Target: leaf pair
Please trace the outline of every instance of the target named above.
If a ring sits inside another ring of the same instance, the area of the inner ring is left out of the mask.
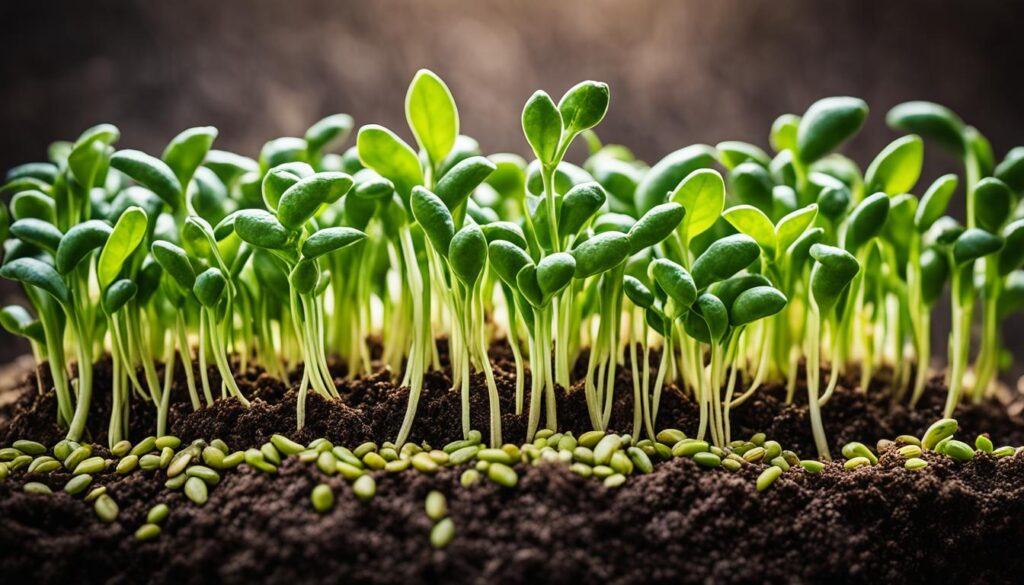
[[[773,225],[770,219],[758,208],[750,205],[739,205],[726,210],[723,217],[740,232],[752,238],[761,248],[767,257],[778,264],[788,252],[791,245],[810,227],[817,215],[818,207],[813,204],[789,214],[782,218],[777,225]]]

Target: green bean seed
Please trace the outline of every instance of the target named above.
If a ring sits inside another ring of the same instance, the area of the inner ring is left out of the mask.
[[[771,460],[781,455],[782,451],[781,445],[777,442],[773,440],[769,440],[764,442],[763,446],[765,450],[765,459]]]
[[[480,480],[480,472],[474,469],[467,469],[460,475],[460,484],[464,487],[470,487],[477,484]]]
[[[727,459],[722,459],[721,463],[722,467],[728,471],[733,472],[737,471],[743,466],[740,462],[733,459]]]
[[[375,470],[380,470],[385,468],[388,462],[376,452],[372,451],[368,451],[362,456],[362,460],[366,467]]]
[[[51,488],[45,484],[38,482],[26,482],[23,487],[23,491],[26,493],[45,495],[53,494]]]
[[[763,447],[753,447],[745,452],[742,456],[745,461],[753,463],[761,461],[764,457],[766,452]]]
[[[236,451],[225,457],[222,463],[222,469],[233,469],[245,461],[245,453],[241,451]]]
[[[438,471],[439,467],[436,461],[435,461],[426,453],[420,452],[412,456],[411,461],[412,466],[419,471],[425,473],[434,473]],[[490,450],[500,452],[507,457],[504,453],[499,450]]]
[[[761,446],[765,445],[766,437],[765,433],[756,433],[750,438],[750,442],[757,446]]]
[[[202,480],[210,486],[215,486],[220,482],[221,478],[217,471],[202,465],[194,465],[186,470],[186,475],[190,477],[197,477]]]
[[[996,449],[992,451],[992,456],[996,458],[1001,458],[1014,455],[1016,451],[1012,446],[1003,446]]]
[[[130,453],[140,458],[144,455],[148,454],[156,448],[156,437],[151,436],[144,439],[138,443],[131,449]]]
[[[151,524],[160,524],[169,516],[170,509],[166,504],[161,503],[152,507],[148,512],[146,521]]]
[[[824,464],[822,462],[814,460],[801,460],[799,463],[802,468],[807,472],[813,474],[820,474],[824,468]]]
[[[151,523],[146,523],[136,530],[134,537],[139,541],[148,541],[157,538],[161,532],[161,528],[157,524]]]
[[[721,458],[713,453],[709,452],[698,452],[693,455],[693,459],[699,466],[710,469],[719,467],[721,464]]]
[[[111,523],[118,517],[119,511],[119,507],[114,499],[104,493],[95,500],[94,507],[95,512],[102,522],[107,523]]]
[[[445,518],[435,524],[431,530],[429,539],[432,546],[436,549],[441,550],[445,548],[450,544],[454,537],[455,531],[455,526],[451,518]]]
[[[908,435],[898,435],[895,440],[896,443],[901,443],[905,445],[914,445],[920,447],[921,443],[920,439],[914,436]]]
[[[630,447],[627,451],[628,455],[635,467],[640,473],[645,474],[651,473],[653,470],[653,465],[648,455],[642,448],[636,447]]]
[[[620,449],[622,445],[622,441],[620,437],[613,434],[603,436],[593,449],[594,453],[594,462],[600,465],[607,464],[611,461],[612,455]]]
[[[706,452],[709,450],[709,446],[707,442],[702,440],[688,439],[684,439],[672,446],[672,455],[675,457],[692,457],[697,453],[702,452]]]
[[[921,447],[925,450],[934,450],[939,443],[941,441],[952,436],[958,428],[958,424],[956,420],[947,418],[938,421],[932,424],[925,433],[921,441]]]
[[[606,432],[594,430],[583,433],[578,439],[578,445],[591,449],[595,448],[598,443],[604,438]]]
[[[361,444],[355,449],[353,450],[353,454],[357,457],[365,460],[365,456],[370,453],[377,451],[377,446],[375,442],[369,441]]]
[[[332,490],[327,484],[318,484],[312,491],[310,496],[311,502],[315,510],[320,513],[324,513],[333,508],[334,502],[334,495]]]
[[[920,446],[916,445],[909,444],[901,447],[896,452],[901,456],[906,459],[913,458],[917,458],[921,456],[923,452]]]
[[[756,481],[756,488],[758,492],[763,492],[769,487],[782,475],[783,471],[781,468],[774,466],[769,466],[760,473]]]
[[[155,440],[154,444],[157,449],[162,449],[166,448],[177,449],[181,444],[180,438],[172,435],[167,435],[159,437]]]
[[[477,459],[494,463],[512,464],[514,460],[507,452],[501,449],[487,448],[477,451]]]
[[[84,491],[92,483],[93,479],[91,475],[87,474],[73,476],[64,486],[64,491],[71,495],[76,495]]]
[[[138,466],[145,471],[150,471],[159,469],[160,465],[160,456],[152,454],[147,454],[138,459]]]
[[[23,466],[27,465],[33,460],[32,456],[28,455],[21,455],[16,457],[7,464],[9,471],[14,471],[18,469]]]
[[[36,456],[45,454],[47,452],[47,448],[41,443],[29,440],[16,440],[12,445],[13,448],[27,455]]]
[[[200,507],[208,501],[208,491],[207,484],[201,479],[197,477],[188,477],[184,485],[184,492],[187,498]]]
[[[624,484],[626,480],[626,476],[620,473],[616,473],[608,477],[603,480],[603,484],[606,488],[610,488],[612,489],[617,488]]]
[[[395,459],[397,460],[388,461],[385,467],[385,471],[392,473],[396,473],[404,471],[410,467],[411,462],[407,459]]]
[[[231,452],[228,446],[223,440],[219,439],[215,439],[211,441],[209,446],[219,450],[226,455]]]
[[[83,461],[90,457],[92,453],[92,447],[89,445],[85,445],[74,448],[64,461],[64,465],[65,469],[72,471]]]
[[[205,464],[213,468],[223,468],[223,464],[225,457],[224,452],[212,446],[208,446],[202,450],[202,459]]]
[[[618,473],[626,475],[630,475],[633,471],[634,466],[632,461],[629,456],[621,451],[617,451],[612,454],[609,466]]]
[[[8,447],[4,448],[0,448],[0,462],[8,462],[19,456],[23,455],[20,451],[12,447]]]
[[[111,454],[117,457],[125,457],[130,451],[133,445],[127,440],[122,440],[117,443],[111,448]]]
[[[848,470],[854,470],[860,467],[869,466],[872,464],[868,458],[862,456],[858,456],[848,460],[844,464],[844,468]]]
[[[857,457],[863,457],[869,460],[872,465],[877,464],[878,460],[874,453],[872,453],[868,447],[862,443],[854,441],[846,444],[842,448],[842,453],[845,458],[850,459]]]
[[[353,492],[360,501],[367,502],[373,499],[376,493],[376,483],[372,476],[367,474],[364,474],[354,481],[352,485]]]
[[[917,470],[922,469],[928,466],[928,462],[920,458],[913,457],[907,460],[904,465],[906,469],[911,470]]]
[[[101,457],[96,456],[86,459],[77,465],[72,473],[75,475],[88,474],[95,474],[101,472],[106,468],[106,461]]]
[[[89,493],[84,497],[84,502],[89,503],[93,502],[101,496],[105,494],[107,490],[105,486],[98,486],[89,491]]]
[[[306,449],[305,447],[298,443],[280,434],[275,434],[271,436],[270,441],[277,450],[286,455],[296,455]]]
[[[975,457],[975,451],[967,444],[961,441],[953,439],[944,448],[943,453],[948,456],[959,461],[969,461]]]
[[[983,452],[991,454],[994,450],[994,446],[990,438],[984,435],[978,435],[975,441],[975,447],[979,450]]]
[[[492,462],[487,472],[490,479],[502,486],[509,488],[515,487],[518,482],[518,475],[514,469],[503,463],[497,462]]]
[[[264,457],[264,460],[275,466],[279,466],[281,463],[281,458],[280,453],[272,443],[268,442],[263,444],[260,449],[260,450]]]
[[[448,512],[446,498],[441,492],[435,490],[428,493],[425,502],[425,510],[428,517],[435,521],[439,521],[447,516]]]
[[[575,473],[583,477],[589,477],[593,475],[593,468],[586,464],[577,462],[570,465],[570,470]]]
[[[657,441],[668,446],[673,446],[682,440],[687,438],[685,434],[681,430],[675,429],[665,429],[657,433],[656,438]]]
[[[780,455],[770,461],[770,464],[774,466],[779,467],[785,472],[790,470],[790,466],[788,462],[785,458]]]
[[[169,447],[164,447],[160,452],[159,458],[160,462],[159,468],[163,469],[168,467],[175,456],[175,451]]]
[[[173,458],[167,468],[166,474],[168,478],[174,477],[184,472],[191,461],[192,457],[190,453],[184,450],[182,453]]]

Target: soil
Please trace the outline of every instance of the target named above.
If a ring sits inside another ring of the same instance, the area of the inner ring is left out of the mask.
[[[300,583],[330,581],[353,583],[735,583],[904,582],[1013,583],[1024,573],[1024,455],[995,460],[982,454],[966,464],[929,453],[927,469],[909,473],[895,451],[884,451],[877,466],[847,472],[836,462],[819,475],[787,472],[764,494],[754,491],[760,466],[746,466],[735,474],[701,470],[689,459],[671,460],[613,490],[555,464],[519,465],[520,485],[510,490],[486,481],[467,489],[458,484],[460,469],[445,469],[433,476],[417,473],[377,474],[377,496],[369,503],[358,502],[340,477],[325,477],[313,467],[288,458],[274,477],[243,467],[225,474],[203,508],[164,488],[162,472],[99,475],[93,485],[105,485],[122,510],[114,524],[101,524],[90,506],[60,490],[69,477],[61,472],[32,478],[55,489],[49,497],[23,493],[24,473],[0,483],[0,573],[8,583]],[[253,402],[248,410],[232,400],[218,400],[213,407],[193,412],[182,386],[172,393],[171,431],[185,440],[220,438],[236,449],[259,445],[277,431],[304,442],[320,436],[348,446],[394,438],[403,417],[407,396],[384,372],[360,381],[337,380],[341,401],[309,397],[306,429],[295,434],[295,389],[254,369],[238,375],[241,389]],[[945,391],[937,377],[916,411],[891,402],[883,381],[865,393],[841,385],[823,413],[831,445],[922,433],[940,414]],[[734,437],[761,432],[808,458],[814,456],[805,403],[784,404],[784,388],[768,387],[733,413]],[[34,373],[24,373],[12,400],[0,402],[0,446],[25,437],[52,444],[62,436],[54,423],[55,397],[37,392]],[[445,374],[431,373],[427,379],[412,438],[438,446],[460,437],[459,400]],[[959,409],[962,438],[987,431],[996,444],[1024,445],[1020,397],[1006,392],[999,399]],[[494,347],[505,441],[522,442],[526,417],[514,415],[514,368],[506,347]],[[457,535],[447,549],[435,551],[427,541],[432,523],[423,512],[423,499],[432,488],[445,492]],[[697,405],[673,391],[664,396],[658,425],[695,432]],[[99,363],[90,431],[98,454],[104,451],[109,364]],[[559,398],[559,427],[579,433],[590,428],[582,393],[575,390]],[[619,372],[611,429],[629,433],[632,422],[632,389],[627,369]],[[173,509],[158,539],[141,544],[132,537],[150,507],[162,501]],[[324,516],[313,511],[308,498],[313,485],[324,481],[335,488],[336,507]],[[487,398],[482,376],[473,379],[473,426],[487,435]],[[153,409],[135,400],[131,417],[132,440],[152,433]]]

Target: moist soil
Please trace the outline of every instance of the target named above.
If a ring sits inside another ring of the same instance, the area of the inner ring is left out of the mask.
[[[54,495],[25,494],[21,470],[0,484],[0,573],[5,583],[303,583],[324,581],[354,583],[746,583],[903,582],[1014,583],[1024,576],[1024,455],[996,460],[982,454],[966,464],[928,453],[929,468],[910,473],[894,450],[884,450],[877,466],[850,471],[833,462],[818,476],[795,470],[784,474],[763,494],[754,489],[761,465],[747,465],[735,473],[702,470],[685,457],[657,465],[652,474],[631,476],[620,488],[609,489],[558,464],[518,465],[519,484],[510,490],[485,481],[467,489],[459,484],[460,467],[433,474],[376,472],[377,496],[367,504],[357,500],[340,477],[329,477],[291,457],[271,476],[243,466],[225,474],[202,508],[165,487],[163,471],[96,475],[121,508],[115,523],[101,524],[90,505],[61,491],[70,475],[58,472],[30,478],[51,485]],[[322,437],[346,446],[394,438],[403,418],[408,395],[383,372],[365,379],[344,380],[345,367],[334,365],[341,400],[329,401],[310,394],[305,429],[295,433],[296,372],[289,385],[251,368],[237,376],[251,408],[227,399],[194,413],[182,385],[172,392],[171,429],[184,440],[221,438],[234,450],[260,445],[278,431],[303,442]],[[822,414],[833,449],[853,439],[869,444],[904,433],[919,435],[940,416],[945,391],[936,377],[916,410],[892,402],[883,379],[865,393],[841,384]],[[786,406],[784,388],[767,387],[732,413],[734,438],[762,432],[805,457],[814,458],[805,399]],[[62,437],[53,420],[56,407],[53,393],[38,394],[35,373],[26,373],[0,408],[0,446],[25,437],[51,445]],[[444,373],[429,373],[411,439],[438,446],[461,437],[460,400]],[[1024,445],[1020,397],[1004,391],[997,399],[958,410],[961,439],[988,432],[995,444]],[[522,443],[526,417],[514,414],[514,366],[506,346],[492,350],[502,404],[504,441]],[[445,550],[434,550],[427,540],[432,524],[422,508],[427,492],[435,489],[444,492],[457,535]],[[664,394],[658,426],[696,433],[697,406],[672,390]],[[105,454],[109,362],[100,362],[89,429],[97,454]],[[590,430],[582,390],[577,387],[559,399],[559,430]],[[618,375],[611,430],[632,431],[632,384],[626,367]],[[172,509],[158,540],[138,543],[132,536],[152,506],[163,501]],[[476,375],[471,392],[473,426],[488,436],[486,386]],[[134,399],[131,414],[132,441],[153,433],[154,413],[149,405]],[[333,486],[337,501],[330,513],[317,514],[308,501],[313,486],[322,482]]]

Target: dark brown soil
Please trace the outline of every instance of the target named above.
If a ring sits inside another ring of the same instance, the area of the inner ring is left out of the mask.
[[[460,487],[456,468],[429,477],[415,472],[377,476],[377,498],[360,504],[340,478],[323,476],[313,467],[289,459],[274,477],[244,467],[227,475],[202,509],[164,488],[162,472],[96,477],[122,507],[113,525],[100,524],[90,506],[59,491],[69,476],[58,473],[37,478],[55,488],[50,497],[22,493],[23,473],[0,484],[0,572],[4,582],[77,583],[300,583],[326,581],[358,583],[465,583],[932,582],[1013,583],[1024,573],[1024,456],[995,460],[983,455],[965,464],[929,454],[930,468],[908,473],[896,453],[885,453],[879,466],[850,472],[833,463],[819,476],[788,472],[765,493],[755,492],[756,465],[735,473],[701,471],[690,460],[677,458],[613,491],[555,465],[519,466],[520,485],[508,490],[487,482],[468,489]],[[295,393],[283,383],[251,370],[239,382],[254,404],[249,410],[228,399],[211,408],[192,413],[183,388],[175,390],[172,431],[184,439],[220,438],[236,449],[260,444],[277,431],[303,441],[323,436],[345,446],[393,438],[404,414],[406,395],[383,374],[352,383],[337,379],[342,401],[309,398],[306,429],[295,434]],[[892,404],[881,387],[864,394],[841,388],[823,412],[833,446],[855,439],[869,444],[904,433],[919,434],[940,415],[943,390],[938,379],[917,411]],[[759,430],[809,458],[814,454],[804,405],[783,405],[783,389],[769,388],[733,413],[734,436],[746,436]],[[56,407],[52,395],[39,396],[28,374],[17,399],[0,410],[0,446],[22,437],[53,443],[61,436],[52,421]],[[459,437],[459,401],[444,374],[430,374],[413,435],[436,446]],[[958,412],[964,438],[986,430],[997,444],[1024,444],[1024,424],[995,401]],[[445,551],[434,551],[427,540],[431,525],[422,503],[431,488],[446,493],[457,536]],[[513,413],[513,367],[504,348],[495,348],[505,440],[521,441],[526,423]],[[693,402],[672,393],[664,398],[660,426],[694,431],[697,418]],[[131,537],[150,507],[161,501],[173,508],[159,540],[141,544]],[[589,429],[582,392],[572,392],[560,400],[560,428],[580,432]],[[624,372],[619,376],[612,428],[627,433],[632,423],[632,385]],[[100,365],[90,429],[97,444],[105,443],[105,367]],[[335,486],[337,506],[323,517],[313,512],[307,497],[319,481]],[[482,380],[474,380],[473,426],[487,433],[487,402]],[[132,413],[133,440],[152,433],[153,413],[137,401]]]

